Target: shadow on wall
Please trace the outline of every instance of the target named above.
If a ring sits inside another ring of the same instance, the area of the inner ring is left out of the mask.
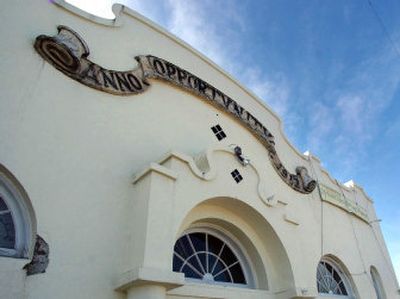
[[[220,232],[234,242],[240,249],[250,269],[252,280],[251,288],[267,290],[271,291],[294,290],[294,280],[291,266],[285,248],[272,227],[265,219],[262,215],[253,208],[239,200],[231,198],[213,198],[202,202],[192,209],[186,216],[176,236],[176,240],[189,231],[200,229],[210,229]]]

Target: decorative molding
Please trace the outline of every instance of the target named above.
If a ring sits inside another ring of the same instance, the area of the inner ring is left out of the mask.
[[[218,152],[230,155],[235,156],[233,149],[229,147],[219,146],[211,146],[211,147],[201,152],[194,157],[175,151],[170,152],[165,155],[155,163],[151,163],[151,165],[157,165],[163,169],[167,170],[178,178],[180,174],[175,172],[175,170],[166,165],[173,159],[180,161],[186,164],[192,173],[199,179],[207,181],[212,181],[216,179],[218,174],[217,165],[218,164],[215,157],[215,153]],[[248,164],[248,169],[252,169],[254,171],[257,178],[257,193],[262,202],[264,202],[267,206],[272,207],[277,206],[278,200],[274,194],[271,194],[271,188],[268,184],[268,180],[262,176],[258,168],[259,163]],[[151,166],[135,175],[134,184],[139,181],[144,174],[148,173],[149,169],[155,169]],[[289,203],[285,203],[286,206]]]
[[[115,289],[117,291],[123,292],[135,287],[149,284],[152,285],[157,285],[164,286],[168,290],[170,290],[184,285],[185,281],[184,274],[182,273],[167,271],[163,269],[159,269],[144,267],[139,268],[135,268],[121,274],[114,283]]]
[[[289,223],[296,226],[300,225],[300,222],[295,215],[292,214],[288,212],[286,212],[283,216],[284,220]]]
[[[275,194],[270,194],[272,195],[262,197],[260,194],[260,196],[264,204],[268,206],[268,207],[272,207],[276,206],[278,202],[277,197]]]
[[[150,166],[145,169],[134,177],[133,184],[135,184],[138,182],[149,173],[151,172],[155,172],[175,181],[178,177],[178,175],[173,171],[159,164],[155,163],[151,163]]]
[[[355,202],[345,197],[344,195],[329,187],[320,183],[319,186],[320,191],[322,200],[330,203],[356,216],[369,224],[369,220],[367,210],[359,205]]]
[[[58,34],[52,37],[41,35],[37,37],[34,46],[37,52],[47,61],[67,76],[92,88],[113,94],[124,96],[138,94],[147,90],[150,85],[148,79],[158,79],[168,82],[202,98],[219,109],[224,111],[238,119],[265,147],[268,151],[268,156],[273,166],[283,181],[296,191],[306,194],[310,193],[316,188],[316,181],[309,176],[306,167],[298,167],[295,174],[290,173],[282,163],[276,151],[274,137],[266,127],[254,116],[237,102],[216,88],[189,72],[163,59],[150,55],[134,57],[138,63],[138,67],[129,71],[118,71],[106,69],[92,62],[87,58],[90,54],[89,49],[85,42],[76,32],[65,26],[58,26]]]
[[[27,276],[41,273],[45,273],[46,270],[49,263],[49,246],[45,240],[37,234],[36,238],[36,242],[35,244],[33,256],[31,262],[27,264],[23,267],[27,272]]]
[[[90,53],[88,47],[85,42],[76,32],[65,26],[58,26],[58,34],[53,37],[42,35],[38,36],[34,44],[35,49],[42,57],[56,68],[71,78],[88,86],[109,93],[119,95],[128,95],[137,94],[145,91],[151,85],[147,82],[146,77],[143,71],[139,60],[139,67],[130,71],[117,71],[105,69],[87,59]]]

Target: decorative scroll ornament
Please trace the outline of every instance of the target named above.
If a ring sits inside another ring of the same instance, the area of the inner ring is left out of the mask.
[[[295,190],[302,193],[310,193],[316,188],[316,182],[309,176],[306,167],[297,167],[296,174],[292,174],[282,165],[275,148],[274,136],[269,131],[258,119],[231,98],[213,86],[187,71],[166,60],[150,55],[134,57],[138,63],[138,68],[128,71],[118,71],[105,69],[89,60],[89,49],[85,42],[76,32],[65,26],[58,26],[58,34],[52,37],[41,35],[37,37],[34,46],[37,52],[46,60],[66,75],[88,86],[99,90],[117,95],[129,95],[136,94],[146,91],[150,85],[148,79],[158,79],[166,81],[200,97],[220,109],[235,117],[255,135],[264,145],[268,151],[272,164],[282,179]]]
[[[27,271],[27,276],[41,273],[45,273],[47,267],[49,263],[49,246],[43,238],[38,235],[37,234],[34,250],[32,259],[30,263],[26,264],[23,268]]]

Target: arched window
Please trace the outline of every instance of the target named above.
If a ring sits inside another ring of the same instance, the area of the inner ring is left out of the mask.
[[[5,167],[0,164],[0,256],[5,256],[27,258],[33,249],[34,238],[35,234],[35,224],[32,207],[23,188],[16,179]]]
[[[375,291],[377,299],[386,299],[386,297],[380,276],[375,267],[371,266],[370,271],[370,273]]]
[[[321,294],[326,294],[343,296],[345,298],[354,298],[353,294],[349,280],[347,276],[333,260],[327,258],[323,258],[319,263],[317,269],[317,282],[318,292]]]
[[[250,272],[249,266],[242,252],[236,243],[235,243],[228,237],[220,232],[210,229],[197,229],[186,233],[178,239],[174,246],[173,271],[184,273],[187,279],[193,279],[204,283],[217,284],[229,284],[235,286],[250,287],[252,284],[252,276]]]
[[[2,196],[0,194],[0,248],[7,249],[14,249],[15,247],[15,230],[14,221],[12,215],[11,210],[7,204],[5,202]]]

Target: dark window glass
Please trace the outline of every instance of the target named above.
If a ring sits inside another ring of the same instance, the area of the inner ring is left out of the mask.
[[[3,212],[3,214],[0,214],[0,247],[4,248],[13,249],[15,245],[15,229],[12,217],[11,212]]]
[[[219,239],[213,236],[208,234],[208,244],[209,250],[210,252],[216,254],[214,255],[218,255],[224,243]]]
[[[212,270],[214,266],[218,261],[217,257],[211,254],[208,254],[209,271],[210,272],[212,272]]]
[[[197,255],[195,255],[191,257],[191,258],[187,260],[187,263],[191,265],[193,270],[196,269],[197,271],[198,276],[202,276],[204,273],[201,263],[199,260]],[[193,276],[188,276],[191,277]],[[195,278],[197,278],[196,276]]]
[[[339,284],[339,289],[340,287],[341,292],[343,295],[347,295],[347,291],[343,282],[342,280]]]
[[[225,132],[223,130],[220,125],[216,125],[216,126],[211,127],[211,129],[219,141],[225,138],[226,136]]]
[[[183,260],[180,257],[176,256],[176,253],[174,253],[173,264],[173,271],[178,272],[179,272],[183,264]]]
[[[233,278],[234,283],[241,283],[245,282],[245,277],[241,267],[240,268],[240,264],[233,265],[230,269],[231,274]]]
[[[202,233],[193,233],[189,236],[193,244],[193,245],[196,249],[196,251],[205,251],[206,249],[206,235]]]
[[[216,263],[214,263],[212,268],[211,268],[210,272],[215,275],[218,273],[222,272],[226,267],[222,262],[221,260],[217,259]]]
[[[184,258],[187,258],[191,256],[193,252],[192,248],[189,243],[189,242],[186,237],[184,238],[180,238],[176,244],[175,247],[175,252],[177,253]]]
[[[321,261],[317,268],[317,282],[318,292],[324,294],[345,295],[349,295],[342,277],[338,270],[333,266],[327,262]]]
[[[181,237],[176,243],[174,248],[173,269],[178,272],[183,272],[185,277],[199,279],[209,282],[215,281],[220,282],[246,284],[245,276],[241,265],[237,257],[227,244],[222,240],[207,233],[190,233]]]
[[[203,277],[200,275],[191,268],[191,267],[187,265],[183,267],[182,272],[185,273],[185,277],[196,278],[196,279],[200,279]]]
[[[217,134],[221,129],[222,128],[218,125],[217,125],[213,127],[211,127],[211,128],[213,132],[213,133]]]
[[[224,131],[222,131],[216,134],[217,138],[219,141],[225,138],[226,137],[226,133],[225,135]]]
[[[235,170],[231,172],[231,174],[234,179],[237,183],[240,183],[241,180],[243,180],[243,178],[240,173],[236,168]]]
[[[225,246],[221,255],[222,260],[225,262],[228,267],[237,261],[237,259],[233,252],[231,250],[228,246]]]
[[[230,278],[228,270],[225,269],[223,272],[214,277],[215,282],[216,281],[223,282],[232,282],[231,278]]]
[[[200,261],[200,262],[204,269],[203,269],[205,273],[207,273],[211,270],[208,268],[210,268],[208,264],[207,263],[207,254],[205,253],[200,253],[197,255]]]
[[[341,279],[338,273],[336,272],[338,271],[333,271],[333,277],[335,281],[341,281]]]
[[[0,197],[0,211],[8,210],[8,208],[3,199]]]

